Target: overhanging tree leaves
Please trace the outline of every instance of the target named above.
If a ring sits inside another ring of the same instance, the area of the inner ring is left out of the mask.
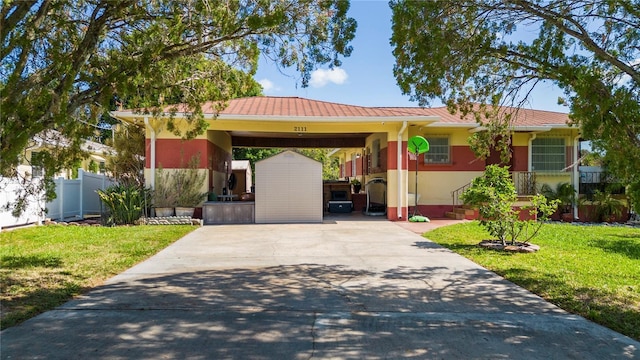
[[[323,180],[333,180],[338,178],[339,172],[339,167],[338,160],[329,156],[330,149],[309,148],[292,149],[323,164]],[[252,168],[252,173],[255,174],[255,163],[259,161],[275,155],[283,151],[285,149],[275,148],[233,148],[233,158],[237,160],[249,160]]]
[[[611,172],[630,185],[640,183],[640,37],[640,2],[628,0],[613,1],[471,0],[445,1],[409,1],[395,0],[390,3],[393,13],[393,33],[391,41],[396,62],[394,73],[403,92],[424,106],[437,97],[447,104],[450,110],[465,114],[474,113],[479,121],[491,118],[498,134],[506,132],[511,118],[503,118],[476,104],[524,106],[534,86],[550,81],[564,90],[572,121],[582,129],[583,137],[592,141],[595,148],[606,152]]]
[[[301,75],[302,86],[307,86],[311,71],[321,64],[339,66],[341,57],[350,55],[352,48],[348,45],[354,36],[356,23],[346,15],[350,4],[345,1],[286,0],[275,2],[267,0],[228,0],[224,1],[170,0],[146,1],[78,0],[74,1],[25,0],[5,2],[1,10],[0,51],[0,174],[7,175],[13,173],[30,141],[45,130],[56,129],[68,140],[65,146],[70,154],[77,154],[82,139],[92,134],[99,115],[116,100],[126,107],[153,114],[162,111],[177,95],[186,107],[180,110],[192,112],[192,131],[182,135],[190,137],[205,129],[199,104],[209,100],[226,100],[238,93],[246,93],[261,53],[282,67],[294,67]],[[72,155],[51,157],[44,165],[48,177],[77,160]]]

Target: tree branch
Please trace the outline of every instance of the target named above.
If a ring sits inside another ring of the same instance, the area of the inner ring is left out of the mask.
[[[587,30],[577,21],[573,18],[551,10],[547,7],[535,5],[527,1],[516,0],[512,3],[518,4],[526,11],[532,13],[553,24],[563,32],[581,41],[584,46],[605,61],[618,68],[622,71],[630,76],[636,83],[640,83],[640,73],[631,66],[623,62],[598,45],[590,36]],[[578,29],[577,31],[568,27],[561,19],[566,20]]]
[[[19,77],[23,72],[29,53],[31,50],[30,46],[34,40],[36,29],[37,31],[46,17],[46,14],[50,4],[50,0],[44,0],[40,7],[28,25],[25,25],[26,30],[20,38],[17,34],[15,38],[11,39],[7,45],[0,50],[0,59],[4,60],[20,43],[21,38],[23,43],[21,54],[18,61],[14,67],[11,78]]]
[[[6,37],[10,32],[14,30],[18,23],[28,14],[29,10],[36,2],[35,0],[31,1],[23,0],[25,1],[18,1],[14,2],[11,6],[3,6],[1,13],[2,22],[2,26],[0,29],[0,41],[4,45]],[[13,12],[7,17],[12,8]]]

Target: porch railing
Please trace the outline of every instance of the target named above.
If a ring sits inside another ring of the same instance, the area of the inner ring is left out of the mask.
[[[453,206],[452,207],[452,211],[459,207],[463,205],[462,201],[460,198],[463,192],[471,186],[471,182],[467,184],[466,184],[459,188],[452,191],[452,202]]]
[[[517,194],[522,196],[529,195],[535,195],[537,190],[537,186],[536,175],[534,172],[512,172],[512,177],[516,188]]]
[[[536,176],[535,172],[511,172],[513,181],[516,188],[517,194],[521,196],[532,195],[536,194],[537,185]],[[455,211],[455,209],[462,206],[464,204],[460,198],[463,192],[471,186],[471,182],[456,189],[451,192],[452,196],[452,207]]]
[[[604,172],[584,172],[580,172],[579,190],[580,194],[585,194],[589,200],[596,191],[607,192],[614,194],[625,194],[625,187],[615,178],[609,174]]]

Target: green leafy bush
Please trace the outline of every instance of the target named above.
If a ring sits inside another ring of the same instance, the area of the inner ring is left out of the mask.
[[[544,220],[548,219],[555,211],[559,202],[558,200],[548,201],[546,197],[538,194],[531,199],[531,205],[517,209],[513,206],[517,200],[517,195],[515,187],[507,167],[501,167],[497,165],[488,165],[486,169],[484,175],[473,180],[471,186],[463,193],[461,197],[465,204],[479,208],[480,223],[490,234],[506,245],[508,239],[514,245],[517,240],[528,242],[536,235],[541,225],[541,221],[531,220],[520,220],[520,214],[525,211],[529,213],[529,217]]]
[[[603,222],[607,222],[615,220],[622,215],[622,211],[624,204],[618,199],[614,198],[610,192],[604,192],[596,190],[593,195],[593,203],[596,207],[596,216],[598,221]]]
[[[550,200],[559,200],[559,204],[561,208],[561,213],[570,213],[573,205],[576,203],[576,191],[574,186],[567,182],[563,182],[556,185],[555,191],[549,184],[543,184],[540,190],[540,193]]]
[[[102,202],[109,209],[109,215],[106,222],[109,224],[121,225],[132,224],[140,218],[146,205],[150,199],[150,190],[145,188],[143,189],[134,185],[113,185],[103,191],[99,189],[97,192]]]

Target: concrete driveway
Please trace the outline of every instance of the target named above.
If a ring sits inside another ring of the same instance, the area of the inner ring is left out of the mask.
[[[344,221],[337,217],[319,224],[205,226],[184,237],[152,258],[111,279],[104,285],[84,296],[1,333],[2,359],[399,359],[603,359],[640,357],[640,343],[574,315],[567,313],[471,262],[394,223],[385,221]]]

